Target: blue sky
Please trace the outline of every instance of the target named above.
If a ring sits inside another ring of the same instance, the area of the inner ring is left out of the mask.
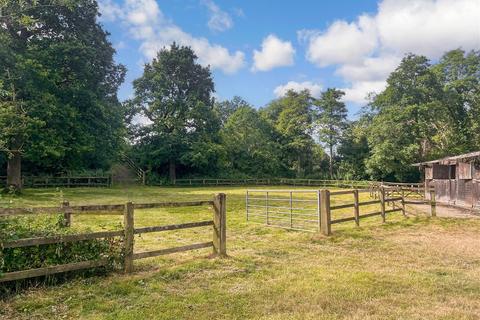
[[[110,39],[117,50],[116,60],[128,67],[128,75],[119,95],[122,101],[133,94],[131,82],[142,74],[142,64],[151,60],[156,51],[173,41],[192,46],[199,56],[200,63],[211,66],[214,77],[218,99],[229,99],[237,94],[259,108],[289,89],[309,88],[315,96],[328,87],[342,88],[346,93],[345,100],[352,118],[365,102],[368,93],[381,91],[385,85],[385,79],[407,52],[423,54],[435,61],[444,51],[460,47],[466,50],[480,49],[480,0],[384,0],[380,1],[364,0],[319,1],[307,0],[287,1],[189,0],[100,0],[101,22],[111,34]]]

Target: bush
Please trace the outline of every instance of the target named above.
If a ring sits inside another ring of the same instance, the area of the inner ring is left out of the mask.
[[[111,239],[98,239],[64,243],[42,245],[18,248],[0,248],[0,277],[4,273],[58,265],[77,262],[107,258],[109,262],[107,266],[85,271],[79,271],[31,279],[27,279],[11,283],[2,284],[0,291],[1,295],[32,285],[43,284],[54,284],[77,275],[101,274],[118,267],[123,255],[122,238],[113,238]],[[17,217],[5,219],[0,219],[0,241],[5,242],[24,238],[71,234],[75,233],[73,229],[62,227],[63,215],[37,215],[33,217]]]

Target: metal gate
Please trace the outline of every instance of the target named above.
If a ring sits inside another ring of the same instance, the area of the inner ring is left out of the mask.
[[[249,222],[267,225],[269,226],[289,229],[316,232],[320,230],[320,192],[317,190],[266,190],[252,189],[246,191],[246,217]]]

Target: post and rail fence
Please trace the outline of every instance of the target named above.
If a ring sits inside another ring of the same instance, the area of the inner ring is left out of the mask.
[[[431,216],[436,216],[436,210],[435,191],[431,190],[430,200],[410,200],[404,192],[397,194],[393,193],[389,187],[382,187],[374,189],[360,189],[332,191],[326,189],[316,190],[274,190],[250,189],[246,191],[246,217],[249,222],[275,227],[296,230],[315,232],[320,232],[325,235],[330,235],[332,225],[352,221],[359,227],[361,219],[376,216],[380,216],[385,223],[387,214],[400,211],[406,217],[406,204],[421,204],[428,203],[431,207]],[[332,204],[331,198],[338,195],[352,195],[353,201],[340,204]],[[332,218],[332,213],[338,210],[344,210],[352,208],[352,216],[337,218]],[[378,205],[378,209],[364,214],[360,214],[360,208]],[[361,193],[369,193],[372,200],[360,201]],[[394,192],[400,192],[396,188]],[[391,205],[391,209],[386,207]]]
[[[133,272],[133,261],[135,260],[204,248],[212,248],[215,255],[222,257],[226,256],[226,195],[221,193],[215,195],[214,200],[178,202],[136,203],[129,202],[125,204],[103,205],[70,206],[68,202],[63,202],[60,207],[9,208],[0,208],[0,218],[11,216],[39,214],[45,213],[54,214],[64,214],[64,226],[71,226],[71,216],[78,214],[109,215],[123,215],[124,221],[124,229],[117,230],[52,236],[46,237],[28,238],[2,242],[0,248],[14,248],[35,246],[107,238],[123,237],[123,249],[124,253],[123,268],[126,273]],[[212,226],[213,230],[212,241],[204,242],[165,249],[141,252],[134,252],[134,235],[139,234],[203,227]],[[135,209],[143,209],[177,207],[193,207],[195,206],[211,206],[213,210],[213,219],[209,220],[170,225],[139,227],[135,227]],[[5,282],[66,272],[105,266],[108,262],[108,258],[103,258],[98,260],[77,262],[34,269],[18,271],[0,274],[0,283]]]
[[[111,176],[72,176],[52,177],[30,176],[22,176],[22,186],[29,188],[48,188],[63,187],[67,188],[82,187],[109,187],[112,185],[112,181]],[[0,176],[0,186],[6,186],[7,180],[7,176]]]

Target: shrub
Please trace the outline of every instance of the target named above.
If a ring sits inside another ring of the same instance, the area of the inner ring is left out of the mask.
[[[1,295],[32,285],[42,284],[54,284],[77,275],[101,274],[116,268],[119,264],[123,255],[122,238],[113,238],[111,239],[99,239],[53,244],[42,245],[18,248],[0,248],[0,277],[4,273],[71,263],[90,260],[97,260],[103,258],[107,258],[109,262],[107,266],[90,270],[73,272],[18,281],[14,283],[3,283],[0,290]],[[27,216],[0,219],[0,241],[5,242],[24,238],[71,234],[75,233],[73,229],[62,227],[63,215],[37,215],[33,217]]]

